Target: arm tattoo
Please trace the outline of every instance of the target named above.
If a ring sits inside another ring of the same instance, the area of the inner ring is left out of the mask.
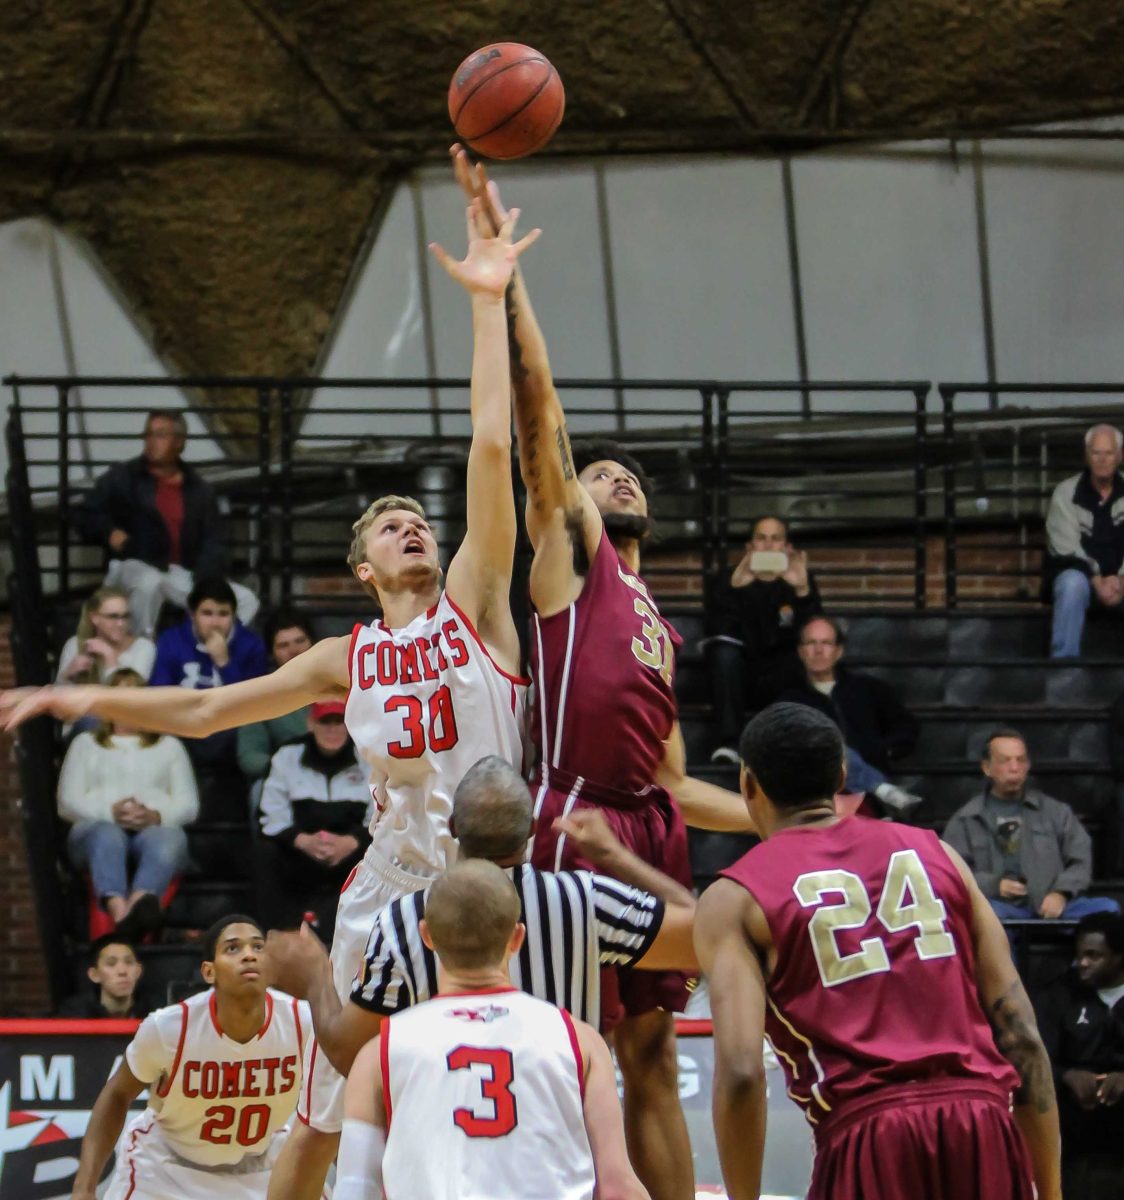
[[[1021,983],[1017,980],[992,1006],[989,1016],[998,1048],[1017,1071],[1021,1082],[1015,1094],[1016,1103],[1034,1106],[1039,1113],[1049,1112],[1056,1104],[1050,1063],[1034,1022],[1029,1000]]]
[[[518,308],[516,303],[513,277],[512,281],[508,284],[505,294],[505,308],[507,319],[510,362],[513,382],[521,382],[527,378],[528,371],[522,360],[522,348],[516,333],[516,323],[518,315]]]
[[[574,465],[572,460],[568,438],[565,428],[560,425],[556,428],[556,441],[561,462],[564,480],[569,481],[574,480]]]

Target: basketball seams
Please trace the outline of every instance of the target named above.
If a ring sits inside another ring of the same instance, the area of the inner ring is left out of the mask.
[[[518,59],[517,61],[508,63],[480,80],[471,87],[463,97],[455,114],[450,111],[454,126],[458,124],[466,106],[479,90],[512,69],[528,64],[540,63],[548,67],[547,82],[551,75],[556,73],[551,63],[545,57],[538,55]]]
[[[551,71],[535,91],[517,108],[508,113],[502,121],[483,132],[466,139],[470,146],[477,146],[488,138],[510,126],[519,116],[525,112],[536,102],[553,79],[557,77],[552,67]]]

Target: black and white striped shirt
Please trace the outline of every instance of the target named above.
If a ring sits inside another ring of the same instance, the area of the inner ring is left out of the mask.
[[[600,1019],[600,966],[605,965],[631,966],[645,955],[659,931],[666,906],[656,896],[608,877],[581,870],[548,874],[524,864],[506,869],[519,895],[526,939],[510,965],[513,985],[561,1008],[597,1027]],[[427,889],[402,897],[380,911],[366,949],[365,960],[351,992],[351,1000],[366,1009],[386,1016],[433,997],[437,991],[435,955],[423,944],[418,927],[424,912]]]

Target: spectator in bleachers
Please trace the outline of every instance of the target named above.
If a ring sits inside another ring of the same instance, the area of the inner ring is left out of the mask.
[[[1067,1200],[1121,1200],[1124,1196],[1124,962],[1124,916],[1100,912],[1083,918],[1077,929],[1073,967],[1042,997],[1038,1005],[1039,1028],[1054,1070],[1062,1135],[1063,1190]]]
[[[799,680],[800,669],[796,651],[796,631],[809,617],[822,611],[819,594],[804,552],[793,549],[783,520],[767,515],[756,521],[743,555],[730,574],[717,580],[708,600],[708,616],[713,635],[707,639],[707,656],[711,671],[717,742],[711,761],[740,764],[737,744],[748,714],[758,711]]]
[[[1078,919],[1092,912],[1118,912],[1116,900],[1085,895],[1092,879],[1092,849],[1090,837],[1070,806],[1026,785],[1031,766],[1024,737],[1014,729],[1002,729],[989,736],[981,766],[987,781],[983,791],[952,815],[943,837],[966,861],[1000,919]]]
[[[900,814],[917,806],[922,800],[888,780],[893,761],[911,753],[920,732],[916,718],[904,707],[893,688],[881,679],[840,666],[845,652],[845,634],[839,621],[818,614],[802,624],[797,633],[797,651],[803,674],[798,684],[782,692],[779,699],[817,708],[837,724],[845,739],[847,755],[847,792],[873,794],[887,807]]]
[[[61,1018],[82,1019],[111,1019],[142,1018],[147,1015],[148,1008],[138,988],[143,971],[135,946],[117,931],[113,931],[93,941],[89,946],[87,976],[91,986],[68,998],[60,1007],[56,1015]]]
[[[261,638],[235,617],[235,596],[229,583],[219,575],[197,581],[188,598],[189,615],[180,623],[166,630],[158,639],[156,661],[151,678],[152,686],[176,686],[199,690],[240,682],[266,674],[268,669],[266,650]],[[191,740],[187,745],[192,760],[200,770],[237,773],[237,730],[226,730],[204,738]]]
[[[1048,547],[1046,574],[1051,584],[1054,604],[1050,654],[1056,658],[1078,657],[1081,649],[1082,634],[1089,605],[1094,602],[1107,609],[1119,610],[1124,602],[1124,478],[1119,469],[1124,458],[1124,436],[1118,428],[1102,424],[1090,428],[1085,435],[1086,469],[1058,484],[1051,497],[1046,524]]]
[[[118,668],[131,668],[147,681],[155,661],[155,645],[149,638],[132,633],[127,594],[118,588],[102,587],[93,593],[83,604],[76,633],[64,643],[60,656],[56,682],[73,684],[102,683]]]
[[[261,797],[260,816],[263,836],[257,847],[257,874],[260,918],[271,928],[296,927],[307,910],[315,914],[317,932],[326,943],[331,943],[340,888],[371,842],[367,828],[372,817],[373,801],[365,767],[359,762],[344,722],[344,702],[323,700],[308,707],[308,731],[301,741],[281,747],[274,755]]]
[[[283,745],[303,737],[308,732],[308,709],[302,708],[280,717],[243,726],[237,730],[237,756],[240,769],[250,782],[261,780],[268,774],[273,754]],[[266,630],[266,642],[276,668],[311,648],[314,640],[311,623],[305,615],[291,610],[280,610],[269,620]]]
[[[126,590],[135,625],[139,633],[151,637],[164,600],[183,608],[196,578],[223,572],[226,556],[222,535],[223,522],[215,496],[200,474],[182,459],[188,431],[182,414],[174,410],[154,410],[148,414],[144,429],[144,449],[142,455],[113,466],[97,480],[78,513],[78,523],[84,537],[106,548],[112,559],[104,582]],[[240,618],[248,624],[257,612],[258,600],[248,588],[234,584]]]
[[[123,937],[138,937],[159,927],[161,918],[159,898],[187,863],[188,845],[183,826],[196,818],[199,805],[194,773],[182,743],[173,737],[137,731],[120,724],[103,722],[95,732],[81,732],[72,742],[63,761],[58,787],[59,815],[73,825],[66,841],[72,865],[90,874],[94,892]],[[143,687],[145,681],[131,669],[121,669],[107,681],[111,687]]]

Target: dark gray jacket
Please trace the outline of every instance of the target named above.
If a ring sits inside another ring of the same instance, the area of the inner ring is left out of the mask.
[[[1092,875],[1092,841],[1070,806],[1028,786],[1024,794],[1024,812],[1020,851],[1021,870],[1026,881],[1029,902],[1035,910],[1049,891],[1058,891],[1072,897],[1087,891]],[[972,799],[951,817],[943,837],[966,861],[985,895],[997,899],[1002,871],[1002,855],[986,811],[984,792]]]

